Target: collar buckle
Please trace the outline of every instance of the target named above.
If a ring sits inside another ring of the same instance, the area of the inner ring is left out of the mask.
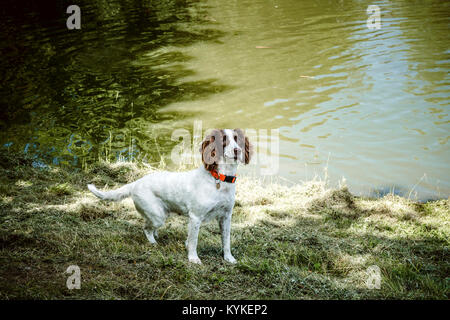
[[[237,176],[230,176],[218,173],[217,171],[213,170],[210,171],[210,172],[213,177],[215,178],[216,182],[217,183],[218,183],[217,179],[218,180],[229,183],[235,183],[236,179]]]

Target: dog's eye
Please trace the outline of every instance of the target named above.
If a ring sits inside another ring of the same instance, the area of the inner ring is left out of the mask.
[[[227,137],[225,136],[223,136],[223,143],[226,144]]]
[[[234,139],[237,143],[237,136],[234,136]]]

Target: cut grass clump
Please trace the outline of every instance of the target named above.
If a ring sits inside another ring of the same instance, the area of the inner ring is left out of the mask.
[[[278,272],[278,268],[277,263],[270,259],[256,259],[258,260],[250,259],[243,259],[245,260],[240,261],[238,265],[237,266],[238,270],[242,271],[242,272],[251,274],[255,275],[266,274],[273,274]]]
[[[137,180],[143,176],[142,172],[146,173],[147,168],[131,162],[121,162],[111,163],[104,161],[100,161],[88,169],[87,172],[88,175],[94,176],[93,182],[96,182],[97,184],[108,183],[128,183]]]
[[[363,212],[357,208],[354,201],[354,197],[347,188],[344,188],[336,190],[330,190],[324,193],[322,197],[317,198],[312,201],[309,207],[310,213],[323,214],[333,220],[338,220],[342,218],[357,219]]]
[[[287,264],[311,272],[315,272],[320,274],[341,277],[347,276],[353,267],[351,262],[344,253],[331,251],[329,245],[323,245],[317,242],[304,241],[302,245],[295,246],[288,249],[285,255],[285,260]]]
[[[81,203],[78,208],[76,212],[77,212],[83,221],[90,221],[98,219],[102,219],[113,216],[111,212],[107,211],[104,207],[97,205],[87,204]]]
[[[49,188],[49,192],[56,196],[69,195],[71,195],[74,191],[73,187],[68,183],[61,183],[63,184],[58,184],[54,185]]]
[[[86,183],[96,183],[100,188],[113,189],[135,180],[156,169],[141,164],[120,162],[114,163],[102,162],[84,171],[59,168],[33,168],[33,161],[16,154],[2,153],[0,160],[0,299],[448,299],[450,266],[448,217],[450,212],[448,199],[421,203],[392,195],[377,199],[355,198],[346,187],[333,189],[319,179],[288,186],[260,181],[256,178],[240,176],[237,185],[236,203],[233,213],[231,238],[233,254],[239,262],[235,266],[223,261],[219,228],[216,221],[205,223],[200,230],[198,250],[203,265],[189,265],[184,242],[187,235],[187,217],[172,215],[160,230],[157,245],[150,245],[142,230],[144,222],[129,199],[116,203],[100,201],[87,190]],[[68,276],[65,272],[69,265],[78,265],[81,270],[81,290],[68,290],[65,284]],[[367,287],[368,268],[375,265],[381,270],[381,288],[372,290]]]

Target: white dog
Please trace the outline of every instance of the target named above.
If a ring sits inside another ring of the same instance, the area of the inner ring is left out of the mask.
[[[231,253],[230,244],[230,234],[232,211],[235,201],[235,184],[237,167],[239,162],[248,164],[250,160],[252,149],[248,139],[240,129],[230,129],[220,130],[214,129],[203,142],[200,149],[203,165],[195,170],[184,172],[159,172],[150,174],[132,183],[126,185],[118,189],[106,192],[100,191],[92,184],[88,185],[89,190],[101,199],[116,201],[131,196],[137,210],[146,220],[144,231],[150,243],[156,244],[157,229],[163,225],[170,212],[185,214],[189,216],[188,235],[186,242],[189,262],[201,264],[197,254],[197,243],[199,228],[202,222],[214,218],[218,220],[222,235],[222,242],[224,259],[231,263],[237,262]]]

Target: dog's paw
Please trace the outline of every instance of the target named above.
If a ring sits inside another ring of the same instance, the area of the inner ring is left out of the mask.
[[[189,258],[189,262],[197,264],[202,264],[200,259],[197,257],[189,257],[188,260]]]
[[[224,257],[225,261],[229,262],[230,263],[235,264],[237,261],[234,257],[230,255],[231,256],[226,256]]]

